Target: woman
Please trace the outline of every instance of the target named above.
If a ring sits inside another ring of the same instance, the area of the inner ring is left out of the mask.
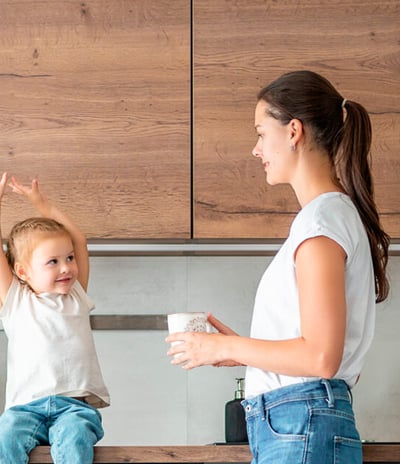
[[[260,91],[255,112],[255,126],[258,138],[252,154],[260,159],[270,185],[288,183],[293,189],[302,208],[292,223],[289,235],[263,276],[256,295],[250,338],[240,337],[210,314],[208,319],[220,333],[214,334],[185,333],[170,335],[166,342],[183,341],[169,349],[168,355],[182,354],[171,361],[187,370],[203,365],[229,366],[246,365],[246,399],[243,403],[246,413],[249,440],[255,463],[284,464],[362,463],[362,446],[355,424],[350,391],[357,381],[374,332],[375,303],[385,300],[389,289],[386,273],[389,237],[382,229],[373,197],[373,188],[368,158],[371,142],[371,124],[366,110],[356,102],[344,99],[324,77],[309,71],[298,71],[285,74]]]

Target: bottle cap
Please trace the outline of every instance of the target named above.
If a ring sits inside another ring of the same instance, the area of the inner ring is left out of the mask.
[[[240,400],[244,399],[244,383],[245,379],[243,378],[236,378],[236,386],[235,395],[235,399],[240,399]]]

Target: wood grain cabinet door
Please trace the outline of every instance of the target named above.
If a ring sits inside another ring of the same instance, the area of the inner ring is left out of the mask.
[[[26,1],[17,0],[0,3],[0,170],[15,174],[24,183],[37,176],[45,192],[75,218],[89,238],[147,238],[189,238],[191,233],[190,166],[190,2],[182,0],[111,1],[107,0],[69,1],[60,0]],[[4,236],[13,223],[33,213],[22,200],[7,192],[2,213]]]
[[[241,0],[194,0],[193,14],[194,68],[193,74],[194,116],[194,238],[281,238],[287,235],[289,226],[299,207],[292,191],[286,186],[269,187],[259,160],[250,155],[256,140],[254,125],[254,108],[258,91],[272,80],[285,72],[300,69],[309,69],[323,74],[338,88],[345,98],[361,102],[370,113],[373,126],[372,162],[375,179],[376,200],[385,226],[392,237],[400,237],[400,53],[399,45],[400,29],[400,5],[398,0],[366,0],[351,2],[332,0],[277,1]]]

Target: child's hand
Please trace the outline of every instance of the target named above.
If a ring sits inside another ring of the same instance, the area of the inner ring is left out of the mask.
[[[7,185],[8,177],[8,175],[5,171],[2,175],[0,182],[0,200],[2,199]]]
[[[30,200],[33,206],[40,210],[48,205],[48,201],[46,196],[39,191],[39,187],[37,179],[33,179],[30,187],[26,187],[19,183],[15,177],[11,177],[9,185],[12,188],[13,192],[17,193],[26,197]]]

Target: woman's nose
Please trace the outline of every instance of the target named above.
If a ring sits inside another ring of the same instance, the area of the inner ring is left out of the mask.
[[[261,155],[261,153],[258,147],[258,142],[254,147],[252,151],[252,155],[255,157],[260,157]]]

